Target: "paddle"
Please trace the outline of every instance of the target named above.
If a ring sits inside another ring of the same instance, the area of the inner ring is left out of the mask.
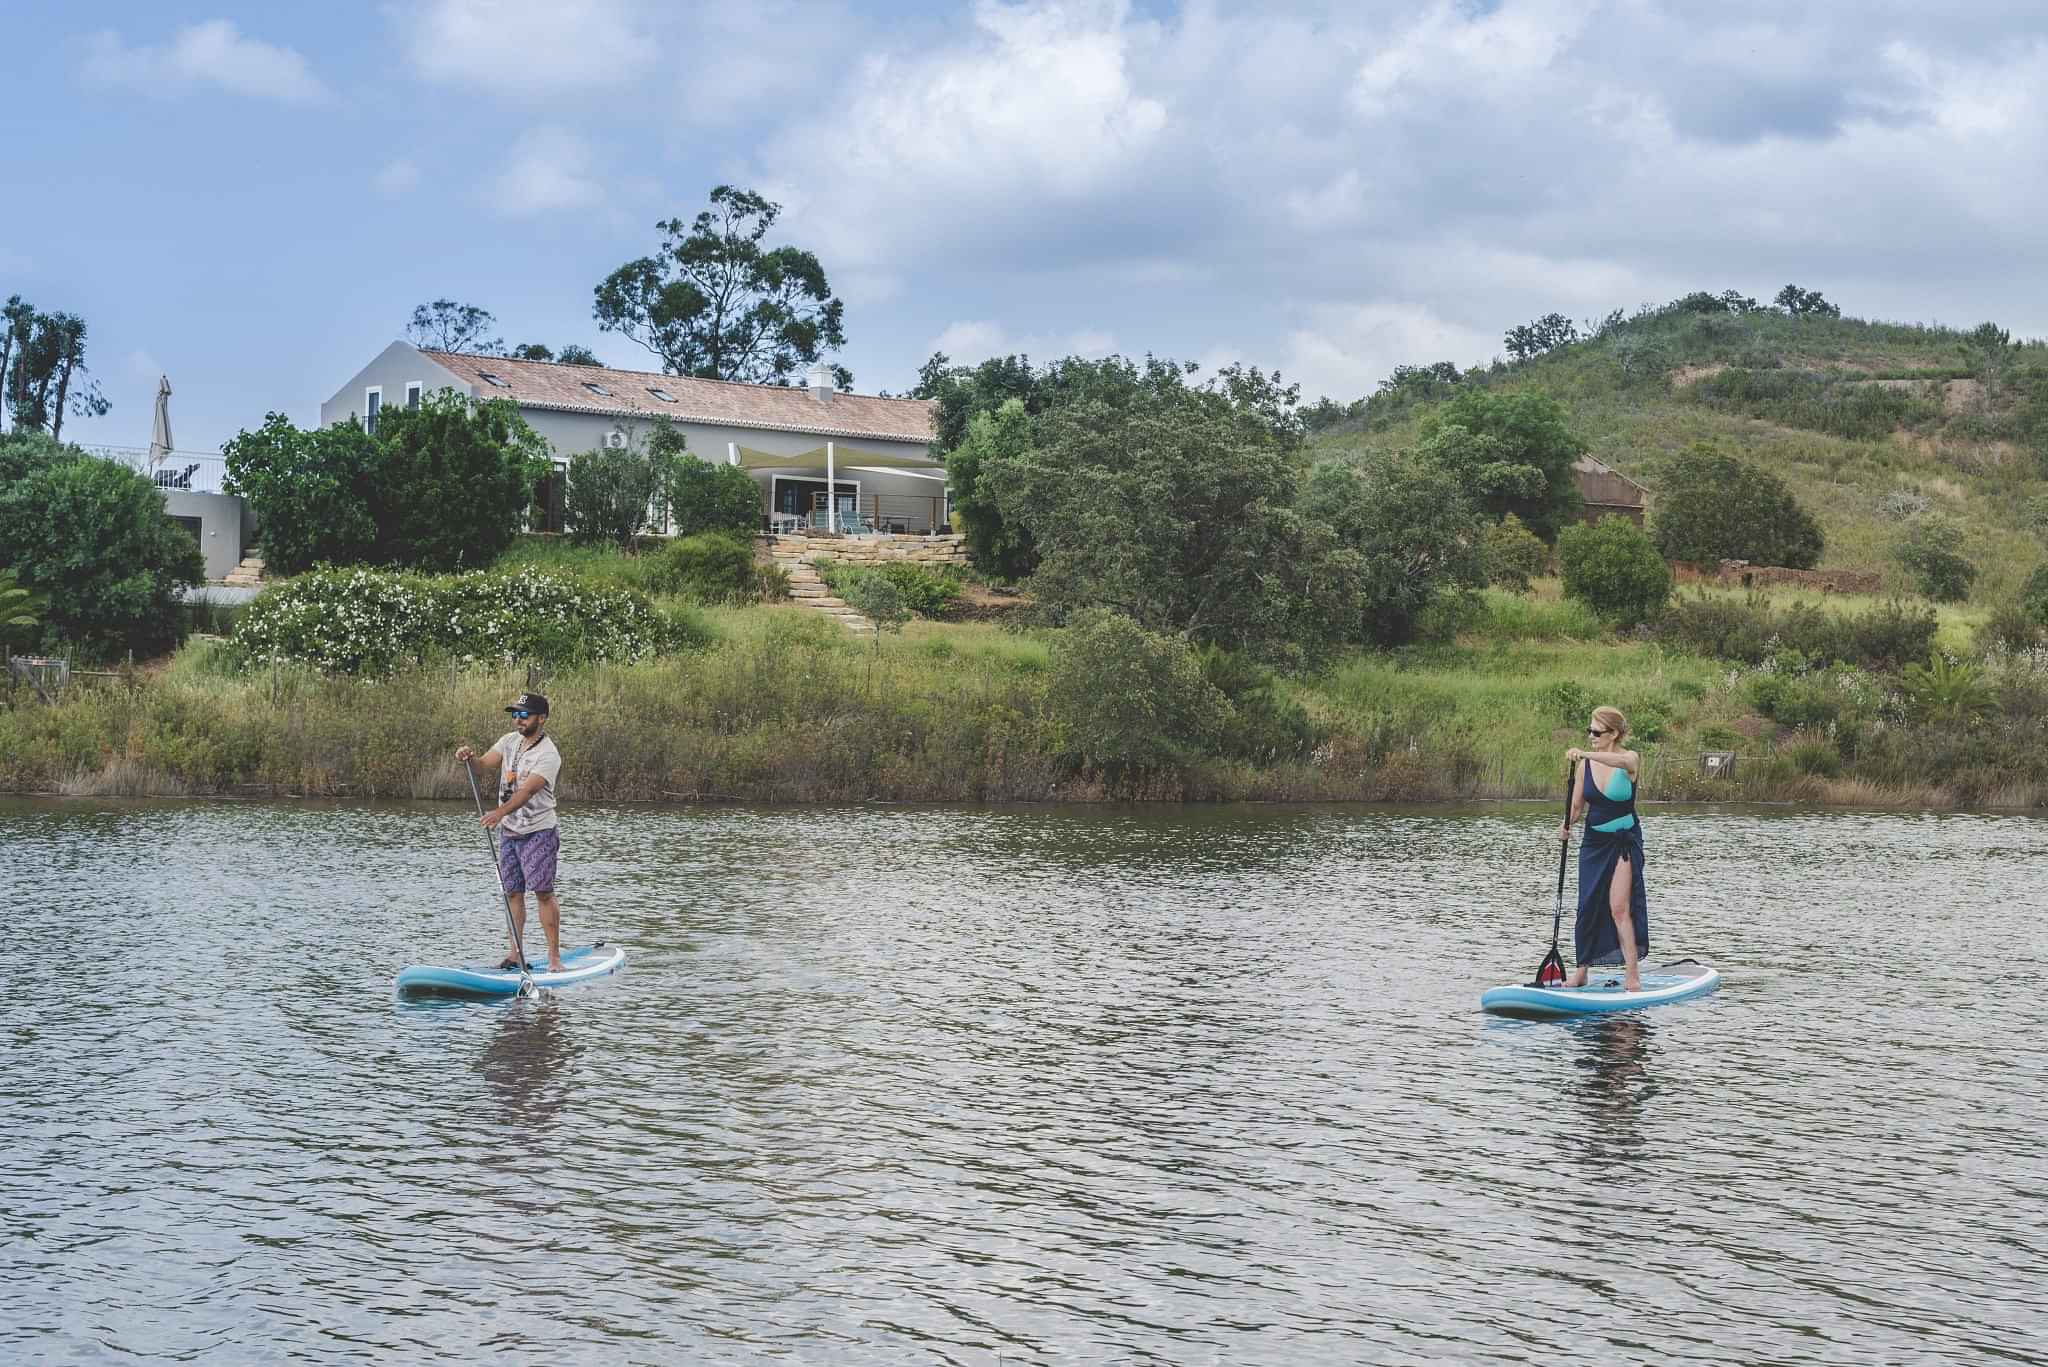
[[[509,892],[505,887],[502,870],[499,863],[499,851],[495,831],[483,827],[491,852],[491,864],[500,889],[500,906],[505,914],[521,977],[520,996],[537,996],[539,990],[532,977],[526,962],[520,930],[512,916],[509,901]],[[465,761],[465,767],[480,818],[486,814],[472,761]]]
[[[1567,838],[1560,841],[1560,852],[1553,926],[1553,939],[1548,953],[1541,962],[1531,986],[1541,988],[1565,982],[1566,974],[1559,948],[1559,940],[1564,899],[1564,888],[1569,842]],[[1564,809],[1567,832],[1570,819],[1574,765],[1568,761]]]

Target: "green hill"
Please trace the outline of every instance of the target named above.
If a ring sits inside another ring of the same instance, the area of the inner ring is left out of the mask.
[[[1990,323],[1969,331],[1818,315],[1798,317],[1730,295],[1695,294],[1626,319],[1615,313],[1586,336],[1521,362],[1471,370],[1450,381],[1451,366],[1404,367],[1367,398],[1345,408],[1326,402],[1310,412],[1312,452],[1326,456],[1413,443],[1421,414],[1463,387],[1540,388],[1568,406],[1576,433],[1594,456],[1653,490],[1674,453],[1702,441],[1775,470],[1819,520],[1827,540],[1820,567],[1879,570],[1891,592],[1913,588],[1891,554],[1911,518],[1923,512],[1945,513],[1966,528],[1965,553],[1982,571],[1971,598],[1986,603],[2012,597],[2045,556],[2040,534],[2048,521],[2048,344],[2014,343]]]

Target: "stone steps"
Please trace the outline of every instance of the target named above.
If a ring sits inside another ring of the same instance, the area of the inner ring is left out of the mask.
[[[259,556],[247,556],[221,581],[225,586],[258,588],[262,585],[265,572],[265,561]]]

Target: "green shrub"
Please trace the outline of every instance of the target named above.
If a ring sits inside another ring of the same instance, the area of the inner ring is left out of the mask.
[[[1671,593],[1672,573],[1648,536],[1625,517],[1606,517],[1593,527],[1578,525],[1566,528],[1559,536],[1558,553],[1565,593],[1582,601],[1624,627],[1655,619],[1663,611]]]
[[[1096,610],[1079,614],[1056,645],[1046,706],[1063,731],[1065,751],[1083,765],[1120,775],[1186,763],[1214,745],[1230,723],[1230,703],[1204,679],[1195,655],[1179,640],[1150,632],[1125,616]]]
[[[643,595],[628,589],[580,584],[533,570],[434,577],[357,568],[311,572],[269,587],[243,610],[231,639],[237,663],[245,668],[299,663],[329,673],[383,675],[411,662],[440,658],[490,662],[545,661],[559,665],[641,659],[684,643],[683,626],[658,614]]]
[[[1768,599],[1755,592],[1740,600],[1700,593],[1674,601],[1657,628],[1658,639],[1701,655],[1755,665],[1781,650],[1792,650],[1818,663],[1842,662],[1870,669],[1893,669],[1908,661],[1926,657],[1940,624],[1932,607],[1912,607],[1893,600],[1857,615],[1838,615],[1813,605],[1795,604],[1783,614],[1774,611]]]
[[[701,603],[740,603],[752,600],[760,593],[761,580],[754,562],[751,542],[727,532],[702,532],[674,539],[661,554],[662,563],[656,581],[662,591],[673,593]]]
[[[1541,699],[1541,708],[1546,715],[1565,725],[1578,725],[1588,718],[1595,704],[1587,690],[1575,681],[1566,680],[1558,683],[1545,690]]]
[[[1705,564],[1733,558],[1764,565],[1809,569],[1818,562],[1824,545],[1820,526],[1775,473],[1697,442],[1673,460],[1659,486],[1652,540],[1666,559]]]
[[[1915,521],[1895,553],[1899,563],[1912,573],[1920,592],[1939,602],[1957,602],[1965,600],[1978,573],[1977,567],[1961,554],[1962,531],[1956,524],[1943,517],[1927,516]]]
[[[1527,592],[1532,578],[1542,574],[1548,566],[1549,548],[1510,512],[1501,521],[1487,528],[1484,541],[1484,560],[1488,583],[1519,593]]]
[[[1916,721],[1937,725],[1966,725],[1978,721],[1997,707],[1997,694],[1975,665],[1953,661],[1935,652],[1926,664],[1907,664],[1903,670],[1901,680],[1910,716]]]
[[[1222,739],[1222,753],[1259,763],[1305,758],[1322,740],[1322,731],[1313,724],[1305,708],[1282,693],[1273,673],[1246,655],[1210,645],[1196,651],[1202,677],[1228,701],[1234,719]]]
[[[2048,626],[2048,563],[2044,563],[2032,571],[2021,593],[2020,605],[2027,617],[2040,626]]]
[[[203,558],[194,539],[165,516],[164,494],[136,470],[35,436],[0,439],[7,450],[0,490],[0,569],[13,570],[18,585],[36,596],[47,639],[65,640],[87,657],[108,658],[128,650],[147,657],[176,645],[184,630],[178,595],[204,578]]]
[[[1800,773],[1823,778],[1838,778],[1842,771],[1841,757],[1834,744],[1823,738],[1806,738],[1792,745],[1786,753],[1792,764]]]
[[[223,447],[230,492],[241,495],[260,526],[266,570],[274,574],[292,575],[323,562],[344,566],[374,559],[378,528],[373,514],[375,471],[379,453],[375,440],[354,422],[301,431],[281,413],[271,412],[260,429],[240,432]]]
[[[836,594],[846,598],[865,577],[880,577],[889,581],[911,612],[920,618],[940,619],[961,592],[960,580],[952,574],[913,562],[893,561],[864,568],[829,558],[821,558],[814,563],[825,584]]]
[[[565,480],[564,513],[571,539],[577,545],[612,543],[628,549],[638,534],[647,527],[668,479],[667,461],[633,450],[601,448],[576,454],[570,461]]]
[[[749,537],[762,526],[763,506],[761,488],[745,470],[729,464],[713,465],[683,450],[672,428],[658,429],[648,446],[658,460],[665,459],[666,493],[674,535],[686,538],[707,532]]]

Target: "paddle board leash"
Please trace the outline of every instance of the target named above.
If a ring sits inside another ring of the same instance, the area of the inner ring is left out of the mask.
[[[483,830],[490,848],[492,868],[500,890],[499,905],[504,912],[518,964],[521,980],[519,992],[520,997],[539,996],[539,989],[528,968],[520,930],[512,916],[509,901],[510,895],[505,885],[501,866],[496,832],[487,826]],[[486,814],[475,773],[473,760],[464,762],[480,819]]]
[[[1573,779],[1576,767],[1568,760],[1565,790],[1564,819],[1566,837],[1561,840],[1553,924],[1553,939],[1548,953],[1541,962],[1531,986],[1541,988],[1563,983],[1567,979],[1559,947],[1567,858],[1570,846],[1569,833]]]

